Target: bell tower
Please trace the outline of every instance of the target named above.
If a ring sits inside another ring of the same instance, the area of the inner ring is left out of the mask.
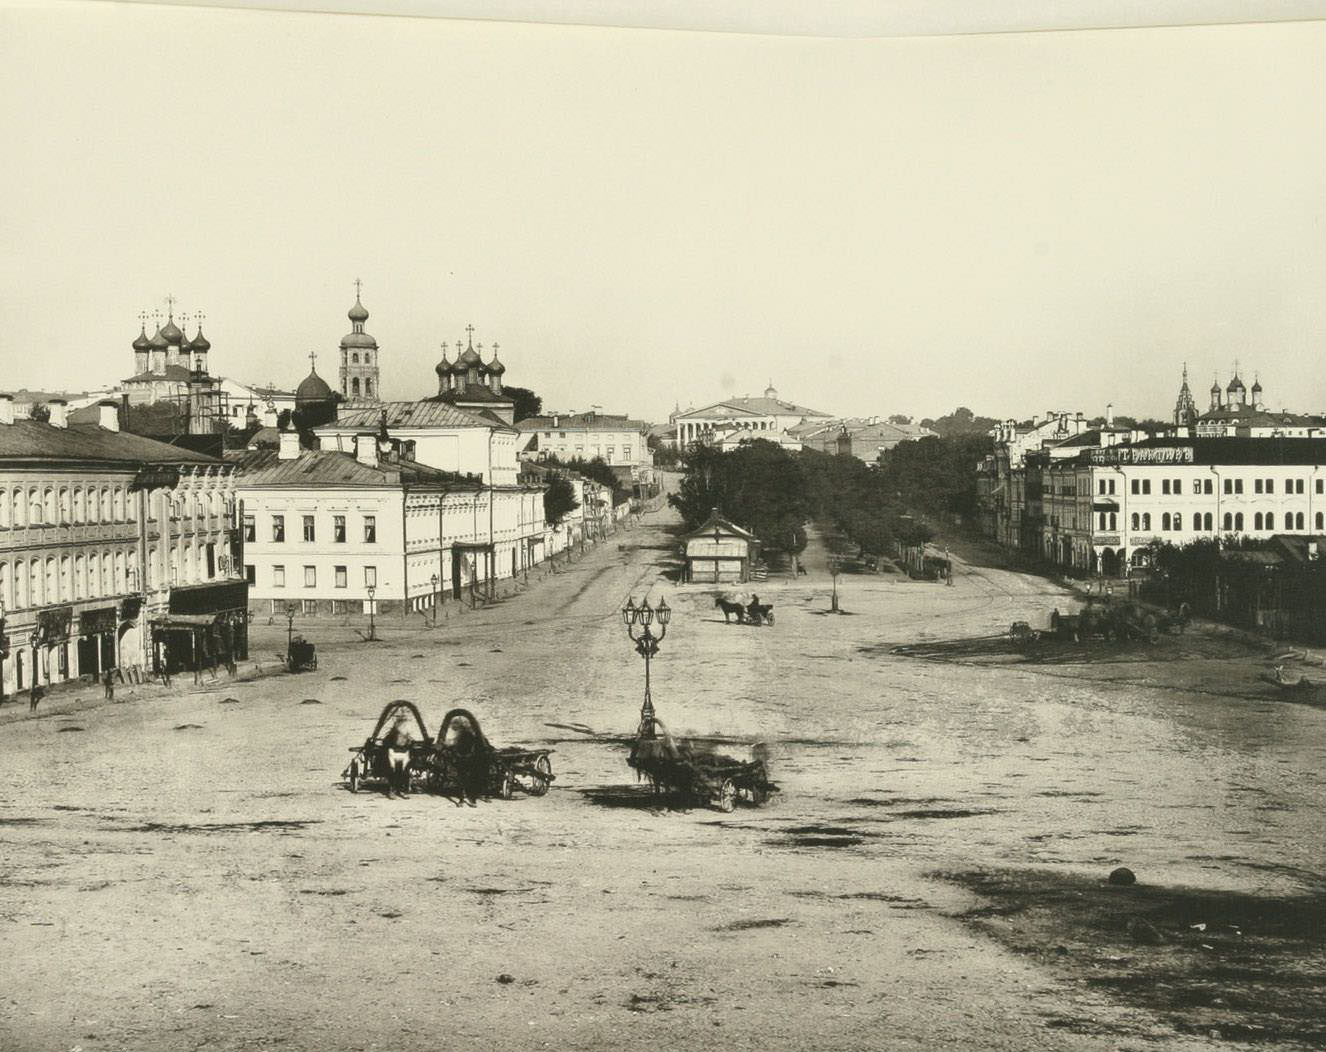
[[[344,399],[353,402],[375,402],[380,400],[378,348],[376,340],[366,332],[364,326],[370,314],[362,305],[360,296],[361,282],[355,279],[356,300],[348,315],[353,330],[341,339],[339,372],[340,390]]]

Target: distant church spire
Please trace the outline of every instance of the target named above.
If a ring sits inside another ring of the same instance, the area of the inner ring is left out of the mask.
[[[1176,426],[1191,426],[1195,421],[1197,414],[1196,406],[1189,385],[1186,361],[1183,366],[1181,387],[1176,402],[1174,413],[1174,422]]]

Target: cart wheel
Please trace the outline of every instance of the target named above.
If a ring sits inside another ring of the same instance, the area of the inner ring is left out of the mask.
[[[528,791],[530,796],[543,796],[548,792],[552,778],[551,764],[547,756],[539,756],[536,760],[534,766],[534,773],[531,777]]]
[[[716,806],[719,811],[725,813],[731,813],[735,809],[737,797],[737,790],[731,779],[724,779],[719,789],[716,799]]]
[[[775,622],[774,614],[771,609],[766,615],[767,624],[770,626],[773,626]]]
[[[509,772],[503,772],[499,792],[500,798],[504,800],[509,800],[513,798],[516,785],[514,776]]]
[[[349,767],[348,780],[349,791],[357,794],[360,782],[360,771],[358,761],[354,760]]]

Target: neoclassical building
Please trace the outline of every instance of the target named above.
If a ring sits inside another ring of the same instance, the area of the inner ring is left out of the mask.
[[[5,694],[130,666],[149,667],[159,660],[181,669],[220,647],[223,627],[228,650],[243,655],[245,595],[233,524],[233,469],[215,459],[119,430],[117,404],[103,401],[97,424],[69,424],[66,403],[53,400],[49,422],[15,418],[9,396],[0,396],[0,677]]]

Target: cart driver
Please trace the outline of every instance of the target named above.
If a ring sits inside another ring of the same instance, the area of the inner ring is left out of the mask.
[[[403,797],[409,794],[409,777],[410,748],[414,739],[407,725],[406,716],[402,714],[397,714],[390,729],[383,738],[388,764],[388,795],[395,793]]]

